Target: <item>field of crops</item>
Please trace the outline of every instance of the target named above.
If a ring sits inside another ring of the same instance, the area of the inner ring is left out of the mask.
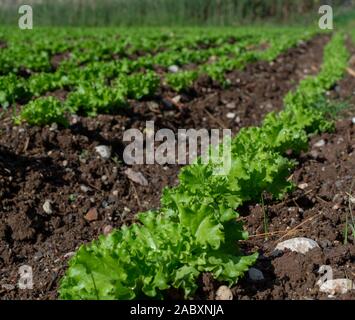
[[[349,286],[355,279],[355,216],[354,212],[355,136],[355,33],[344,29],[330,33],[308,28],[209,28],[39,28],[29,33],[0,27],[0,299],[128,299],[145,298],[176,299],[292,299],[355,298],[354,290]],[[177,135],[178,129],[232,129],[231,169],[221,176],[221,165],[213,162],[203,163],[199,157],[195,163],[184,166],[176,164],[127,165],[123,158],[125,130],[133,128],[145,131],[146,121],[154,121],[156,130],[168,128]],[[341,290],[319,284],[321,265],[331,266],[335,278],[346,286]],[[34,288],[25,291],[17,286],[19,268],[24,265],[32,266]],[[292,239],[301,242],[296,249],[283,241]]]

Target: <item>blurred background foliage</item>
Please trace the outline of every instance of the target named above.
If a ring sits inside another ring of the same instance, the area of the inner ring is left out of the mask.
[[[216,26],[275,23],[282,24],[313,24],[318,22],[318,8],[323,4],[333,5],[337,23],[353,23],[355,19],[354,9],[355,5],[355,0],[226,0],[26,0],[0,0],[0,24],[17,24],[18,16],[17,10],[20,4],[29,4],[33,6],[35,25],[78,26],[193,26]]]

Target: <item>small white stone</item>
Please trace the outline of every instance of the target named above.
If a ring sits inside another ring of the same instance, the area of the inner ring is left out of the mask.
[[[51,202],[50,200],[46,200],[43,205],[42,207],[45,213],[50,214],[54,213],[53,212]]]
[[[89,189],[87,186],[83,185],[81,185],[80,188],[82,192],[86,193],[90,190]]]
[[[126,174],[128,178],[134,182],[139,184],[143,186],[148,186],[148,182],[147,180],[141,172],[138,172],[134,171],[130,168],[127,168],[124,173]]]
[[[95,151],[99,154],[102,159],[106,160],[110,159],[111,155],[111,151],[110,147],[104,145],[100,145],[96,147],[95,146]]]
[[[229,287],[222,285],[224,286],[220,286],[216,292],[216,296],[215,300],[233,300],[233,295]]]
[[[239,124],[241,121],[240,117],[238,115],[235,119],[235,122]]]
[[[319,290],[324,293],[330,294],[331,295],[340,294],[344,294],[353,289],[354,286],[351,280],[347,279],[334,279],[332,280],[328,280],[321,284]]]
[[[305,254],[310,250],[311,250],[320,246],[314,240],[302,237],[298,237],[300,238],[295,238],[284,241],[280,243],[276,246],[275,251],[283,251],[286,249],[288,249],[292,251],[300,253]]]
[[[302,183],[298,185],[298,188],[302,190],[305,190],[308,186],[308,184],[306,183]]]
[[[236,103],[234,102],[230,102],[232,103],[229,103],[225,106],[229,109],[235,109],[236,107]]]
[[[176,104],[180,102],[181,98],[181,96],[179,95],[176,96],[171,99],[175,104],[176,102]]]
[[[226,115],[228,119],[234,119],[236,115],[235,113],[229,112],[230,113],[226,113],[228,114]]]
[[[49,130],[51,131],[55,131],[58,130],[58,124],[56,123],[52,123]]]
[[[352,118],[352,123],[355,124],[355,117]]]
[[[168,71],[172,73],[177,73],[179,71],[179,67],[176,65],[172,65],[168,67]]]
[[[260,281],[264,280],[264,276],[262,272],[258,269],[252,267],[252,268],[249,269],[248,274],[250,279],[254,281]]]
[[[322,139],[320,140],[314,144],[314,147],[318,147],[319,148],[324,146],[325,145],[325,141],[326,140]]]
[[[75,252],[69,252],[67,253],[63,256],[65,259],[73,257],[75,254]]]

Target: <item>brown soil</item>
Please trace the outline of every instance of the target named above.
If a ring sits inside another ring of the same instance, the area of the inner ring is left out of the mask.
[[[69,59],[70,57],[70,53],[68,52],[64,52],[62,53],[55,54],[51,57],[50,61],[51,65],[54,70],[58,69],[58,68],[62,62]]]
[[[252,236],[244,245],[247,249],[260,251],[260,257],[256,267],[264,273],[265,280],[257,284],[245,279],[234,289],[235,296],[239,299],[319,299],[327,298],[327,294],[321,294],[315,284],[320,277],[318,270],[321,265],[329,265],[333,268],[334,278],[348,278],[355,281],[355,243],[354,238],[349,230],[348,243],[344,245],[344,235],[346,216],[350,219],[350,194],[353,194],[355,186],[355,129],[350,120],[344,120],[337,123],[336,132],[315,137],[310,141],[311,149],[300,157],[298,169],[294,172],[292,181],[297,185],[308,184],[305,190],[298,189],[288,196],[281,202],[272,202],[266,203],[263,211],[261,204],[247,206],[241,210],[245,217],[245,222],[248,230]],[[278,242],[296,237],[305,237],[313,239],[319,244],[320,248],[313,250],[305,255],[289,252],[276,256],[271,253]],[[264,233],[264,210],[267,215],[267,233],[281,232],[265,236],[256,236]],[[322,139],[326,142],[325,146],[320,148],[313,145]],[[339,298],[350,298],[355,299],[355,291]]]
[[[69,128],[46,127],[42,128],[26,126],[14,127],[11,118],[11,112],[5,112],[0,122],[0,212],[1,216],[0,237],[0,297],[4,299],[55,299],[58,281],[63,274],[69,257],[80,245],[97,237],[108,226],[116,227],[132,222],[137,212],[158,207],[162,188],[177,183],[178,166],[132,166],[133,171],[141,172],[148,181],[148,186],[143,186],[129,180],[124,172],[128,167],[122,163],[123,144],[122,139],[123,131],[128,128],[144,128],[146,120],[154,120],[156,128],[171,128],[176,132],[177,128],[232,128],[235,134],[242,126],[258,125],[267,112],[281,109],[283,96],[308,74],[315,74],[319,69],[322,59],[322,50],[329,37],[321,36],[282,55],[272,63],[260,62],[248,66],[246,70],[230,73],[231,87],[225,90],[210,82],[200,83],[192,93],[182,94],[178,107],[168,100],[174,96],[170,91],[164,90],[152,101],[138,102],[132,101],[130,109],[115,115],[101,115],[95,118],[73,117]],[[20,290],[15,287],[18,276],[18,268],[25,264],[32,266],[34,273],[34,290]],[[112,149],[112,159],[107,161],[100,159],[95,152],[96,145],[109,145]],[[250,297],[242,292],[250,290],[242,282],[235,290],[236,297]],[[47,199],[52,203],[52,214],[45,213],[42,206]],[[99,215],[89,222],[85,215],[94,207]],[[258,242],[245,243],[245,250],[260,249]],[[247,228],[255,228],[246,216]],[[66,92],[53,92],[62,99]],[[235,113],[235,119],[228,119],[227,113]],[[309,178],[312,182],[317,183],[316,178]],[[343,140],[348,143],[342,131]],[[254,226],[261,222],[256,219]],[[270,211],[273,205],[267,204]],[[262,292],[258,292],[263,299]],[[270,219],[270,232],[272,223]]]
[[[292,177],[292,181],[298,186],[307,187],[303,189],[297,188],[282,201],[265,201],[263,209],[262,204],[251,204],[239,209],[251,238],[242,245],[246,252],[259,252],[260,256],[255,267],[263,273],[265,280],[257,282],[253,281],[247,276],[232,289],[235,299],[322,299],[335,298],[319,292],[316,282],[322,277],[318,272],[321,265],[332,266],[334,279],[345,278],[355,281],[355,236],[348,231],[347,244],[344,237],[347,219],[351,221],[351,214],[355,217],[353,199],[355,184],[355,127],[351,120],[355,113],[355,77],[348,73],[328,95],[337,101],[346,101],[349,107],[340,114],[342,120],[337,122],[335,132],[313,137],[310,142],[310,150],[299,157],[299,164]],[[320,247],[309,252],[305,255],[288,251],[282,254],[276,255],[272,252],[278,243],[295,237],[305,237],[315,240]],[[210,275],[206,274],[201,278],[202,283],[198,298],[207,299],[213,299],[220,283],[214,282]],[[346,294],[335,297],[339,299],[355,299],[355,291],[353,290]],[[322,140],[326,143],[323,147],[318,147],[314,144]],[[264,213],[267,218],[267,232],[264,228],[265,224]]]

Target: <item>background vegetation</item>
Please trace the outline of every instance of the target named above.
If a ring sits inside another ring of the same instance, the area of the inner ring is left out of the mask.
[[[318,15],[318,9],[321,4],[331,4],[336,11],[338,19],[355,20],[353,14],[349,14],[349,8],[355,8],[355,0],[228,0],[54,0],[0,0],[0,20],[2,24],[17,24],[18,15],[17,9],[20,4],[33,4],[36,25],[91,26],[109,26],[113,25],[124,26],[139,25],[146,26],[213,25],[234,25],[269,22],[286,23],[310,23],[315,21],[314,17]]]

